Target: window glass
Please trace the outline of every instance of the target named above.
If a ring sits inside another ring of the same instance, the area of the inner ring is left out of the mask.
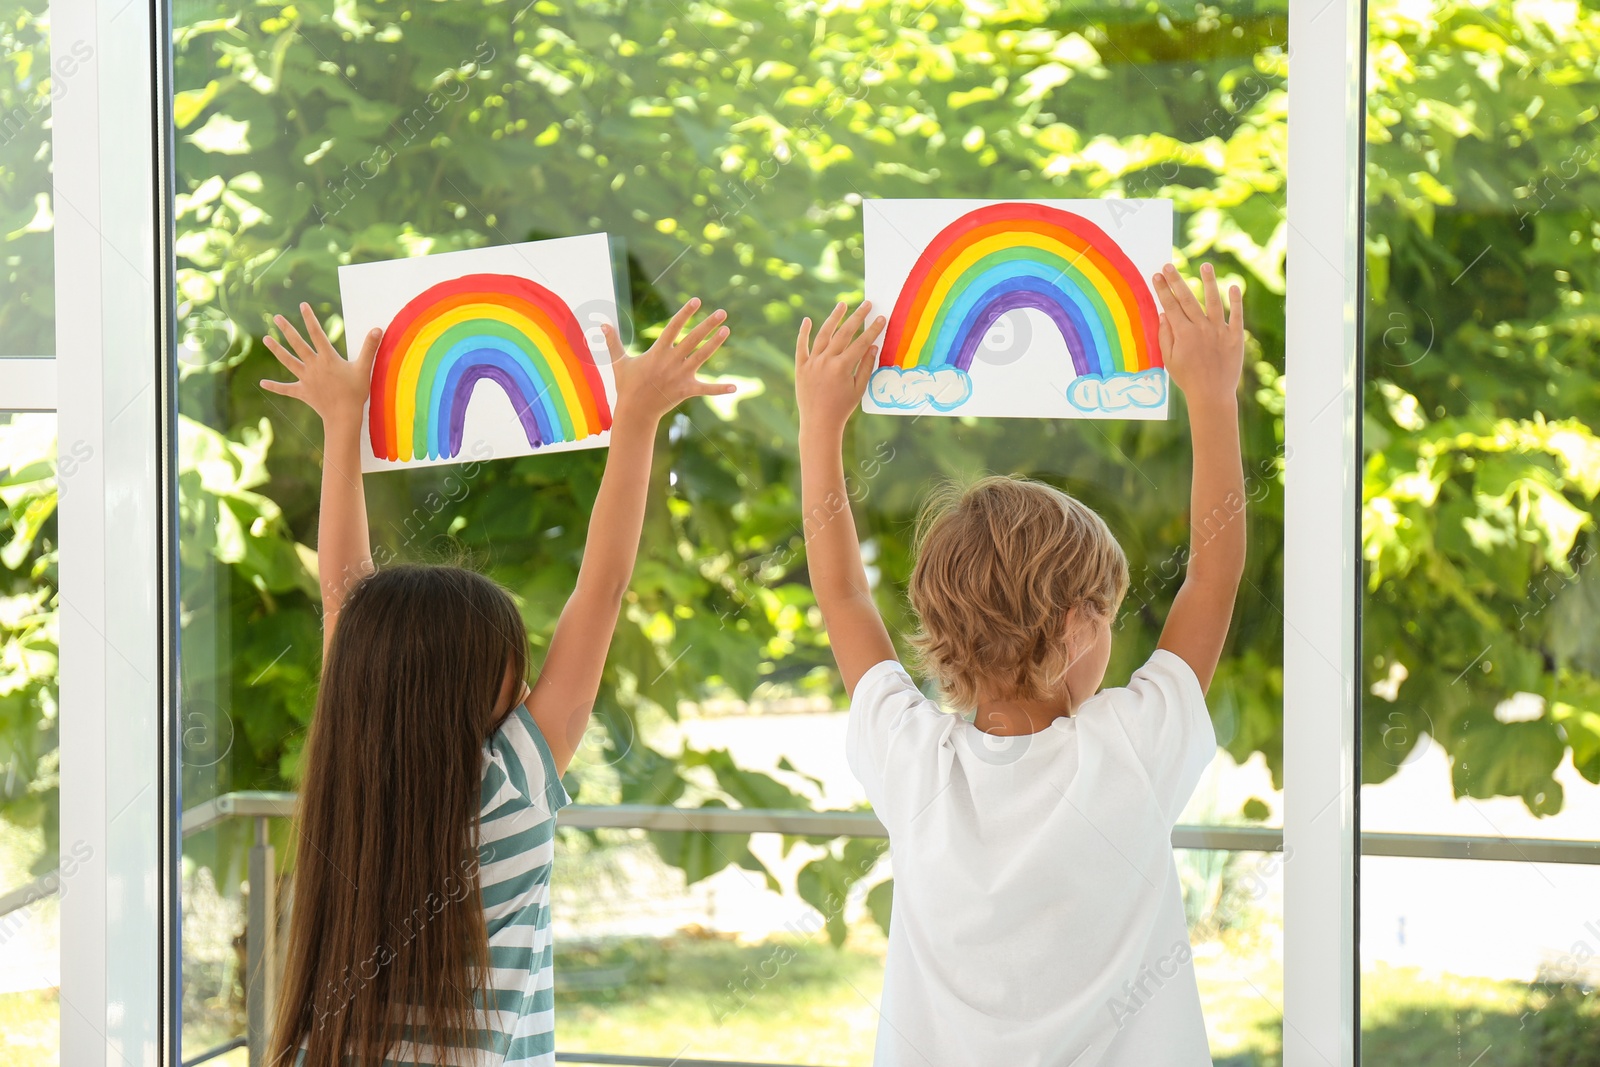
[[[0,414],[0,646],[0,1018],[6,1062],[23,1067],[42,1067],[59,1063],[59,895],[71,891],[75,864],[86,860],[82,847],[60,849],[57,679],[58,626],[56,504],[56,420],[53,414]]]
[[[1372,831],[1520,838],[1593,839],[1600,812],[1600,580],[1600,505],[1600,398],[1592,335],[1600,245],[1600,146],[1594,123],[1600,78],[1586,57],[1600,44],[1600,18],[1589,5],[1487,2],[1410,5],[1381,0],[1370,7],[1365,362],[1363,829]],[[1366,1047],[1378,1062],[1422,1062],[1447,1054],[1470,1061],[1491,1045],[1526,1047],[1529,1062],[1582,1062],[1573,1035],[1595,1023],[1592,997],[1597,867],[1560,863],[1368,858],[1362,876],[1363,1023]]]
[[[71,89],[74,74],[92,58],[92,49],[84,42],[57,61],[61,70],[53,70],[46,0],[5,0],[0,5],[0,133],[0,357],[53,355],[54,351],[54,302],[53,209],[51,182],[51,101]]]
[[[727,309],[735,336],[710,369],[744,385],[737,399],[687,405],[665,430],[645,538],[589,736],[566,782],[578,802],[844,809],[866,803],[843,761],[842,693],[808,584],[799,518],[792,352],[799,319],[861,294],[863,197],[1171,198],[1180,266],[1210,260],[1245,287],[1250,342],[1242,391],[1251,561],[1210,703],[1222,752],[1184,820],[1276,825],[1281,811],[1283,290],[1286,21],[1282,2],[1057,10],[1030,4],[977,8],[953,2],[576,4],[313,7],[187,1],[174,4],[184,705],[186,806],[235,790],[293,790],[320,667],[314,555],[321,431],[311,414],[257,388],[280,370],[260,341],[274,315],[309,300],[342,346],[337,268],[344,264],[599,231],[616,236],[627,330],[644,341],[690,295]],[[882,841],[563,831],[557,873],[559,1047],[645,1055],[867,1063],[886,917]],[[904,597],[913,516],[934,481],[995,469],[1047,479],[1100,510],[1127,550],[1133,575],[1106,681],[1118,685],[1150,654],[1182,573],[1189,475],[1187,424],[1178,402],[1168,423],[857,418],[846,451],[879,603],[896,634],[911,631]],[[380,557],[436,561],[462,552],[520,596],[539,658],[575,575],[604,456],[590,451],[367,477],[373,534]],[[1277,869],[1268,855],[1180,853],[1217,1053],[1266,1064],[1279,1054]],[[185,855],[185,1057],[222,1044],[244,1028],[236,938],[244,925],[247,825],[238,819],[189,838]],[[754,1012],[700,1029],[691,1053],[673,999],[720,990],[784,945],[800,960],[772,988],[805,995],[833,1029],[813,1053],[800,1008],[770,1045],[751,1044]],[[590,1006],[635,1004],[632,1022],[600,1025]],[[280,820],[271,829],[281,863],[289,831]]]
[[[59,908],[59,760],[57,747],[56,454],[55,415],[0,413],[0,624],[0,1020],[8,1060],[33,1067],[59,1061]],[[53,216],[50,181],[50,100],[68,81],[53,77],[45,0],[0,2],[0,222],[0,356],[40,356],[54,353]]]

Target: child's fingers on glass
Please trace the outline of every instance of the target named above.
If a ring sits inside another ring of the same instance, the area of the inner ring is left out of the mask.
[[[886,320],[880,315],[870,326],[859,334],[843,352],[847,359],[853,367],[855,361],[868,347],[872,345],[884,328]]]
[[[363,363],[369,363],[374,359],[382,340],[383,332],[380,328],[375,327],[369,331],[364,340],[357,361]]]
[[[331,345],[321,324],[310,304],[302,301],[300,308],[308,335],[315,348],[319,353],[332,351]]]
[[[841,323],[847,308],[846,303],[842,301],[837,304],[824,321],[818,331],[813,352],[826,351]]]
[[[696,297],[688,300],[673,316],[662,330],[658,338],[658,342],[670,346],[675,344],[677,338],[683,327],[701,303],[700,298]]]
[[[1178,300],[1171,284],[1163,273],[1154,275],[1152,281],[1153,288],[1158,301],[1171,322],[1172,328],[1176,329],[1179,325],[1187,322],[1188,316]]]
[[[315,352],[290,322],[283,315],[279,315],[273,320],[297,356],[304,361],[308,361],[314,358]]]
[[[706,396],[727,395],[736,392],[738,387],[736,383],[727,383],[701,380],[697,378],[694,382],[692,395]]]
[[[810,341],[809,336],[812,324],[809,317],[804,317],[797,332],[796,345],[796,360],[797,366],[805,362],[810,354]]]
[[[855,337],[871,308],[871,301],[863,301],[844,321],[836,336],[841,335],[846,339],[846,346],[853,344],[856,338]]]
[[[269,336],[262,339],[265,345],[284,367],[292,372],[298,377],[304,366],[300,359],[291,354],[275,339]]]
[[[858,398],[864,392],[873,373],[877,368],[878,357],[880,348],[875,344],[868,347],[855,367],[854,377]]]
[[[1169,264],[1163,269],[1175,295],[1187,313],[1190,319],[1197,322],[1204,317],[1204,310],[1189,284],[1174,265]]]
[[[615,327],[609,323],[601,323],[601,329],[602,335],[605,342],[610,360],[613,366],[627,358],[618,333]]]
[[[730,334],[728,327],[724,326],[718,329],[688,354],[686,361],[692,370],[698,370],[721,346],[726,340]]]
[[[1212,263],[1202,264],[1201,275],[1204,298],[1204,312],[1213,323],[1221,324],[1223,320],[1223,306],[1220,292]]]
[[[692,356],[696,349],[711,331],[717,327],[726,317],[726,312],[720,309],[708,316],[692,329],[676,344],[675,349],[679,355],[686,357]]]

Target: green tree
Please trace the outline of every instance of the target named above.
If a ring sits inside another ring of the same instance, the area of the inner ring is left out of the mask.
[[[1583,778],[1600,783],[1600,568],[1595,565],[1600,484],[1600,365],[1593,346],[1600,319],[1600,223],[1592,207],[1600,190],[1600,142],[1594,57],[1600,50],[1600,15],[1588,4],[1445,3],[1426,11],[1389,3],[1374,12],[1369,120],[1364,536],[1369,591],[1365,621],[1364,769],[1368,781],[1381,781],[1412,755],[1423,731],[1448,752],[1458,796],[1519,795],[1539,815],[1561,810],[1563,790],[1552,774],[1568,752]],[[1511,706],[1518,692],[1538,699]]]
[[[312,424],[255,387],[274,365],[257,343],[271,315],[303,297],[336,322],[339,264],[604,229],[624,240],[630,317],[645,337],[681,299],[694,294],[728,307],[736,338],[721,366],[754,387],[738,404],[691,405],[663,435],[660,486],[598,711],[606,768],[575,780],[580,799],[659,803],[809,804],[803,781],[747,773],[720,752],[670,756],[641,743],[640,717],[710,694],[836,693],[837,683],[807,582],[797,507],[791,352],[799,317],[861,289],[861,196],[1171,196],[1179,205],[1184,256],[1212,256],[1247,284],[1257,350],[1247,415],[1256,556],[1217,693],[1221,730],[1235,755],[1280,755],[1280,491],[1284,97],[1283,5],[1247,5],[1201,24],[1171,11],[1171,27],[1106,10],[1091,21],[1042,5],[872,4],[857,11],[751,1],[679,9],[639,4],[460,4],[415,11],[384,4],[186,8],[176,46],[180,286],[184,302],[184,413],[241,441],[272,425],[266,492],[283,510],[273,568],[214,567],[195,530],[185,585],[189,693],[239,724],[218,789],[290,784],[316,673],[316,622],[301,570],[313,532],[318,461]],[[904,633],[910,522],[929,482],[986,468],[1020,469],[1059,482],[1105,511],[1127,543],[1136,578],[1117,663],[1125,671],[1150,651],[1181,570],[1182,494],[1189,460],[1181,417],[1170,424],[1082,424],[864,419],[851,446],[887,612]],[[544,642],[573,579],[602,457],[570,454],[368,479],[381,554],[425,557],[446,542],[473,555],[520,596],[536,645]],[[660,837],[662,853],[697,879],[729,862],[760,868],[741,845]],[[842,851],[819,862],[801,888],[819,899],[865,872]]]
[[[738,403],[691,405],[665,430],[646,542],[597,708],[596,759],[570,783],[583,801],[807,805],[804,779],[747,773],[720,752],[663,753],[645,745],[640,724],[701,696],[838,692],[807,581],[797,508],[790,344],[800,315],[861,291],[861,196],[1168,197],[1176,204],[1181,259],[1210,258],[1245,284],[1252,348],[1245,412],[1252,561],[1212,703],[1220,740],[1239,759],[1258,751],[1281,770],[1283,293],[1286,24],[1282,0],[1206,9],[901,0],[848,5],[744,0],[683,6],[615,2],[226,4],[204,0],[176,7],[185,708],[201,727],[186,767],[186,794],[291,786],[319,666],[313,584],[318,438],[312,422],[255,387],[276,366],[259,343],[272,314],[306,298],[337,328],[338,265],[603,229],[624,239],[625,307],[642,340],[688,294],[726,305],[736,335],[720,368],[752,385]],[[1422,15],[1386,0],[1372,8],[1365,489],[1366,614],[1365,774],[1381,781],[1427,731],[1453,757],[1458,794],[1522,796],[1535,812],[1560,808],[1551,771],[1568,750],[1586,777],[1600,777],[1600,705],[1593,640],[1596,459],[1590,268],[1600,231],[1584,204],[1593,192],[1595,14],[1580,4],[1446,3]],[[1126,546],[1135,576],[1110,673],[1126,672],[1152,648],[1181,569],[1188,453],[1181,404],[1168,424],[860,419],[850,449],[883,610],[904,633],[909,523],[930,480],[992,467],[1045,476],[1102,510]],[[602,456],[568,454],[369,478],[376,539],[383,556],[425,558],[462,549],[520,596],[538,654],[574,576]],[[662,854],[698,878],[731,862],[760,867],[742,844],[659,837]],[[861,877],[873,860],[836,846],[801,882],[817,902]],[[1538,719],[1503,723],[1494,709],[1519,690],[1545,698]]]

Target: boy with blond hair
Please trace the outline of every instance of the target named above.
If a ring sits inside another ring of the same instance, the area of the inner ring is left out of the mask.
[[[1152,281],[1162,308],[1159,342],[1171,380],[1186,396],[1194,448],[1188,569],[1155,651],[1124,687],[1101,690],[1116,613],[1129,584],[1125,554],[1097,513],[1052,487],[1019,478],[994,477],[935,496],[920,521],[910,595],[921,629],[909,639],[950,705],[973,714],[970,721],[943,712],[920,692],[903,667],[872,599],[846,491],[842,433],[875,367],[882,316],[864,326],[871,305],[837,306],[812,337],[809,318],[801,326],[795,353],[805,531],[812,585],[851,704],[846,755],[889,835],[895,871],[894,905],[875,1059],[876,1067],[1182,1067],[1211,1063],[1169,834],[1216,748],[1204,695],[1221,655],[1245,558],[1244,492],[1236,400],[1244,350],[1240,291],[1232,286],[1226,315],[1212,267],[1202,267],[1203,304],[1170,265]]]

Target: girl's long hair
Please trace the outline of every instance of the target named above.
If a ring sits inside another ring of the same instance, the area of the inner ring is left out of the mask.
[[[489,964],[475,847],[480,798],[482,744],[493,728],[507,678],[517,687],[527,672],[527,637],[520,614],[507,592],[482,575],[454,567],[397,566],[363,579],[344,602],[327,656],[306,752],[300,800],[292,912],[280,998],[268,1062],[275,1067],[291,1066],[304,1043],[306,1067],[376,1067],[403,1041],[466,1055],[476,1048]]]

